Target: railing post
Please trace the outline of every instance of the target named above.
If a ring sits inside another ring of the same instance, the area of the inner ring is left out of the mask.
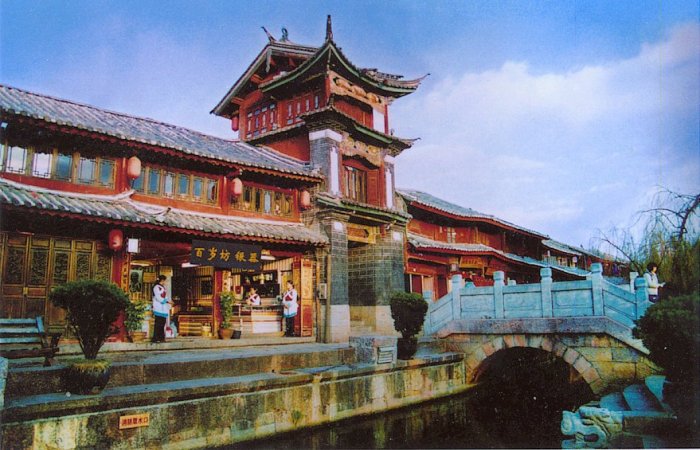
[[[546,267],[540,269],[541,282],[541,299],[542,317],[553,317],[552,289],[552,272],[551,268]]]
[[[637,277],[634,282],[635,293],[636,307],[636,319],[638,319],[645,314],[646,311],[650,304],[648,299],[647,283],[645,277]]]
[[[593,263],[591,267],[592,295],[593,307],[593,316],[603,316],[604,314],[603,294],[602,290],[603,286],[602,265],[601,263]]]
[[[639,275],[638,272],[630,272],[629,276],[629,280],[630,292],[636,292],[635,287],[635,281]]]
[[[457,320],[461,318],[461,293],[460,293],[462,285],[462,274],[456,274],[452,276],[451,282],[452,286],[451,290],[452,298],[452,302],[453,320]]]
[[[505,275],[503,271],[496,271],[493,276],[494,280],[494,286],[493,284],[494,293],[495,318],[500,319],[505,318],[504,303],[503,293],[504,281]]]

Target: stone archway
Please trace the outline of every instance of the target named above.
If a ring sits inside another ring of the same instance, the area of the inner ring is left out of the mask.
[[[606,385],[603,381],[597,368],[580,353],[575,349],[548,335],[506,335],[493,338],[483,343],[470,352],[466,360],[468,382],[474,382],[479,376],[483,363],[499,351],[511,348],[529,348],[542,350],[560,358],[574,370],[589,387],[594,394],[598,395],[605,389]]]

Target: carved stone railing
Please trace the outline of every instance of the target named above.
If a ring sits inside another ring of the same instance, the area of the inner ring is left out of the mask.
[[[645,278],[637,278],[634,282],[634,293],[603,280],[601,263],[593,263],[587,280],[560,282],[553,282],[551,268],[540,269],[541,282],[536,284],[504,285],[504,272],[500,271],[494,272],[494,285],[489,287],[475,287],[469,283],[464,288],[461,275],[452,276],[452,291],[435,302],[430,303],[424,326],[424,333],[428,335],[436,333],[450,322],[459,320],[482,319],[552,318],[569,317],[607,317],[631,329],[634,325],[634,321],[643,315],[649,305]]]

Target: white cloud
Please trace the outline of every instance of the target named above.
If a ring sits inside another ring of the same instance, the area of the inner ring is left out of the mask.
[[[507,61],[499,69],[476,73],[452,74],[408,98],[399,100],[393,110],[392,123],[400,128],[399,135],[420,136],[424,139],[398,159],[397,183],[401,186],[422,189],[449,200],[533,228],[574,244],[586,243],[596,228],[624,221],[646,205],[639,193],[659,184],[688,193],[700,190],[700,161],[697,144],[699,112],[700,60],[700,25],[693,23],[677,27],[662,41],[643,45],[636,56],[599,65],[579,67],[562,73],[542,73],[526,62]]]

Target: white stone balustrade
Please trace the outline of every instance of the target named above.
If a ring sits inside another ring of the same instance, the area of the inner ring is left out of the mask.
[[[552,271],[549,267],[540,269],[541,282],[536,284],[505,285],[505,274],[501,271],[494,272],[494,285],[490,287],[476,287],[469,285],[462,287],[463,282],[460,274],[452,276],[452,289],[449,294],[430,304],[424,327],[425,334],[434,334],[451,321],[475,319],[561,318],[566,317],[607,317],[631,329],[635,320],[642,316],[650,304],[648,300],[645,280],[641,277],[634,280],[634,291],[614,285],[603,279],[601,263],[593,263],[587,280],[558,282],[552,282]]]

